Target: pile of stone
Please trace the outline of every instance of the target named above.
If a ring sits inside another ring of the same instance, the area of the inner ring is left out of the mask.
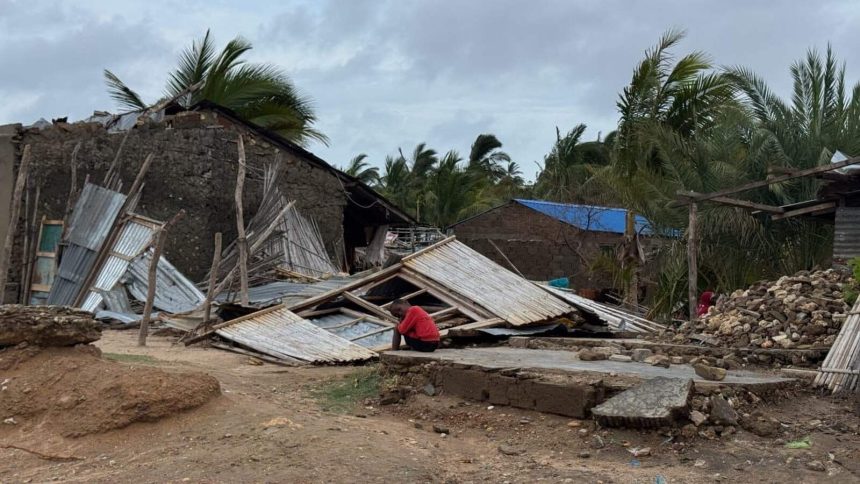
[[[843,298],[843,285],[851,280],[847,273],[831,269],[823,271],[802,271],[792,276],[785,276],[774,282],[762,281],[745,290],[738,290],[728,296],[721,297],[708,314],[695,323],[683,325],[675,337],[676,341],[701,341],[722,346],[742,348],[752,347],[765,348],[800,349],[829,347],[834,341],[842,324],[846,319],[849,308]]]
[[[71,346],[93,342],[101,338],[100,326],[91,313],[67,307],[51,306],[0,305],[0,347],[15,346],[24,343],[41,346]]]

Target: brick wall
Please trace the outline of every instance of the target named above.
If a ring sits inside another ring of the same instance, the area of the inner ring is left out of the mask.
[[[601,246],[613,247],[621,241],[621,234],[586,232],[516,203],[512,202],[454,226],[453,233],[463,242],[504,267],[511,268],[490,242],[495,244],[527,278],[535,280],[547,280],[560,277],[570,277],[572,287],[585,288],[606,288],[612,286],[611,276],[602,272],[592,273],[588,268],[601,252]]]
[[[164,255],[192,280],[202,280],[211,263],[214,232],[223,232],[225,246],[236,238],[234,196],[237,168],[237,138],[240,131],[244,134],[248,168],[244,194],[245,219],[247,223],[257,210],[262,196],[262,175],[264,165],[277,159],[286,166],[280,185],[287,198],[296,200],[297,207],[306,215],[316,220],[331,256],[343,250],[343,216],[346,199],[341,183],[330,171],[285,152],[211,112],[190,112],[181,114],[163,123],[141,126],[131,131],[120,157],[123,192],[129,189],[146,154],[153,153],[155,158],[145,179],[145,187],[137,210],[140,214],[160,220],[167,220],[183,207],[187,216],[170,232]],[[24,144],[31,144],[31,178],[42,187],[38,215],[61,218],[68,197],[70,182],[70,156],[76,143],[83,142],[77,160],[77,187],[82,187],[86,176],[100,185],[125,133],[109,134],[98,124],[76,123],[23,132],[18,147],[18,159]],[[17,283],[20,277],[20,247],[16,247],[9,283]],[[23,218],[18,234],[23,230]]]

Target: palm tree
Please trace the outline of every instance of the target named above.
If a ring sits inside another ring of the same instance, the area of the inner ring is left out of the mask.
[[[502,144],[494,134],[480,134],[476,138],[471,147],[468,163],[468,170],[481,175],[491,182],[497,182],[504,174],[504,169],[501,163],[506,163],[511,161],[510,156],[505,152],[500,150]]]
[[[539,174],[535,186],[535,195],[545,199],[564,202],[584,202],[588,203],[609,202],[601,196],[601,192],[595,191],[589,181],[594,173],[599,167],[607,165],[609,161],[609,150],[604,143],[599,140],[591,142],[580,142],[587,127],[585,124],[579,124],[562,136],[560,130],[556,127],[556,141],[549,154],[544,157],[543,168]]]
[[[380,179],[379,171],[379,167],[371,167],[369,163],[366,160],[368,155],[361,153],[353,158],[347,166],[342,170],[347,174],[356,178],[360,181],[368,185],[374,185],[378,183]]]
[[[179,98],[178,103],[187,108],[203,100],[214,102],[235,111],[243,119],[270,129],[299,144],[305,145],[313,139],[327,144],[328,138],[313,127],[317,119],[310,99],[299,91],[283,71],[270,64],[249,64],[241,58],[253,48],[245,38],[237,37],[227,43],[218,53],[208,30],[204,36],[181,53],[178,66],[169,76],[164,98],[173,98],[197,83],[202,83],[201,87],[192,93]],[[104,73],[110,95],[122,107],[135,111],[147,109],[147,105],[139,95],[108,69]]]
[[[440,160],[438,166],[428,178],[427,187],[424,198],[428,221],[438,227],[446,227],[458,221],[475,203],[475,188],[477,181],[469,172],[460,167],[461,159],[456,151],[451,150]]]
[[[410,169],[406,161],[402,156],[396,157],[386,156],[384,167],[384,172],[380,179],[379,187],[381,192],[390,199],[398,206],[411,211],[410,209],[412,200],[412,182]]]

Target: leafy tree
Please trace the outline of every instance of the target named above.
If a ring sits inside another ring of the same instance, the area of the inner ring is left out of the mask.
[[[205,99],[231,109],[244,119],[270,129],[299,144],[305,145],[313,140],[327,143],[328,138],[314,127],[317,119],[310,99],[299,91],[283,71],[274,65],[247,63],[243,58],[252,48],[251,44],[239,36],[230,41],[218,53],[208,30],[203,38],[195,42],[180,55],[178,67],[169,75],[164,97],[173,98],[197,83],[202,83],[201,87],[190,95],[183,96],[177,101],[187,108]],[[120,106],[134,111],[146,109],[147,105],[139,95],[110,70],[105,70],[104,74],[110,95]]]
[[[497,182],[504,174],[504,168],[503,163],[509,163],[511,160],[509,155],[500,149],[503,145],[494,134],[479,134],[473,144],[472,143],[468,164],[468,169],[472,172],[485,179],[489,182]]]

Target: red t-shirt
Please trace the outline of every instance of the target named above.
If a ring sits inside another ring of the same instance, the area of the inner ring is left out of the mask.
[[[411,306],[397,327],[399,333],[421,341],[436,342],[440,341],[440,334],[431,316],[421,308],[417,306]]]

